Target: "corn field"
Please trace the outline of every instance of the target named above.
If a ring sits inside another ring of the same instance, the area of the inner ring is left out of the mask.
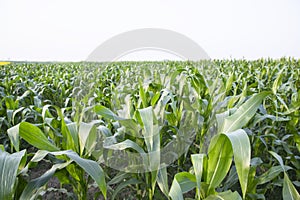
[[[300,61],[292,58],[275,59],[262,59],[253,61],[243,60],[216,60],[196,62],[183,61],[145,62],[79,63],[29,63],[13,62],[0,64],[0,127],[0,199],[6,200],[15,199],[154,199],[182,200],[187,199],[209,200],[218,199],[270,199],[299,200],[300,181]]]

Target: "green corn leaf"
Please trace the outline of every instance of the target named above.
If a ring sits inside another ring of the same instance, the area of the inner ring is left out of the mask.
[[[229,74],[229,77],[226,82],[225,88],[225,92],[228,93],[232,87],[232,83],[233,83],[235,76],[234,78],[234,73],[230,73],[232,74]]]
[[[8,129],[7,132],[8,135],[11,143],[13,147],[14,147],[16,151],[19,151],[20,136],[19,135],[19,125],[15,125],[17,126],[14,126]]]
[[[224,134],[220,134],[213,137],[211,142],[209,146],[208,155],[208,165],[206,182],[209,186],[208,191],[209,195],[216,187],[220,185],[220,184],[226,176],[230,168],[232,161],[233,152],[230,141]]]
[[[170,189],[169,196],[170,196],[172,200],[183,200],[183,194],[195,188],[196,186],[196,177],[193,175],[187,172],[180,172],[182,173],[177,173],[174,178]]]
[[[77,123],[75,122],[71,122],[73,123],[70,123],[66,125],[72,138],[73,138],[75,149],[76,152],[80,152],[79,137]]]
[[[275,95],[277,94],[277,91],[282,81],[282,78],[283,72],[286,68],[287,67],[283,67],[278,73],[276,78],[274,82],[273,83],[272,90]]]
[[[300,196],[294,185],[293,185],[288,176],[285,172],[284,174],[283,191],[282,190],[283,200],[299,200],[300,198]]]
[[[215,195],[211,195],[204,199],[205,200],[242,200],[242,199],[238,192],[234,191],[236,192],[228,191],[224,191],[226,192],[219,193]]]
[[[104,117],[105,118],[116,120],[124,120],[124,118],[122,118],[113,113],[112,111],[104,106],[100,105],[96,105],[94,108],[95,113]]]
[[[158,171],[158,167],[159,167],[158,165],[156,170],[155,170],[151,168],[150,169],[151,173],[150,171],[151,177],[151,196],[154,196],[154,194],[156,186],[158,174],[159,169]],[[157,156],[160,156],[158,153]]]
[[[141,81],[140,80],[139,89],[139,94],[140,98],[142,101],[143,108],[146,108],[147,106],[147,102],[146,93],[144,89]]]
[[[239,130],[229,133],[225,134],[228,138],[230,140],[233,151],[235,164],[239,179],[240,184],[242,189],[243,197],[244,198],[245,198],[247,187],[249,170],[250,170],[251,149],[250,142],[247,134],[244,130],[240,129]]]
[[[86,154],[89,154],[92,150],[96,143],[95,144],[97,136],[96,128],[93,124],[89,124],[82,122],[81,122],[79,126],[78,136],[79,140],[80,150],[80,155],[84,155],[83,154],[84,149],[86,149]]]
[[[64,154],[66,155],[75,162],[83,169],[85,170],[85,172],[91,176],[97,184],[105,198],[106,198],[106,189],[107,191],[106,185],[104,172],[103,170],[98,163],[92,160],[86,159],[81,158],[79,155],[72,151],[65,151]]]
[[[111,144],[105,141],[104,140],[104,145],[103,147],[108,149],[117,150],[124,150],[130,148],[135,150],[139,153],[141,154],[145,154],[145,151],[136,143],[128,139],[124,141],[119,143]]]
[[[239,107],[235,113],[225,118],[223,124],[219,124],[220,129],[219,129],[221,133],[227,133],[240,129],[245,126],[254,115],[255,115],[256,111],[264,98],[270,94],[270,92],[262,92],[253,96],[243,104]]]
[[[271,154],[275,159],[276,157],[276,159],[279,163],[283,170],[286,168],[284,168],[284,164],[282,158],[282,157],[275,152],[271,151],[268,152]]]
[[[160,169],[159,170],[157,176],[157,183],[160,189],[166,196],[168,199],[169,188],[168,183],[167,168],[165,167]]]
[[[49,111],[50,106],[51,107],[55,109],[57,113],[57,114],[60,118],[61,122],[61,131],[63,138],[61,143],[61,147],[64,149],[70,149],[74,151],[78,151],[77,146],[75,146],[75,141],[79,140],[78,139],[77,136],[73,136],[70,132],[64,118],[63,111],[62,109],[57,106],[53,105],[45,105],[43,108],[42,112],[42,116],[45,121],[46,114],[47,115],[51,115],[49,116],[53,117]]]
[[[144,129],[144,136],[145,142],[147,146],[148,151],[153,151],[154,149],[154,144],[153,137],[155,133],[154,133],[153,118],[153,111],[152,107],[146,107],[148,108],[140,109],[139,108],[139,112],[143,123]]]
[[[146,144],[148,152],[150,168],[151,171],[155,171],[159,169],[160,161],[160,141],[159,128],[157,124],[154,124],[154,121],[153,110],[151,106],[143,109],[139,109],[139,111],[143,125],[144,133],[143,131],[144,140]]]
[[[174,178],[173,182],[171,186],[170,193],[169,191],[169,196],[170,196],[172,200],[184,200],[182,190],[181,191],[180,185],[176,179]]]
[[[107,183],[108,185],[119,184],[119,183],[124,181],[125,180],[130,178],[131,174],[129,173],[124,172],[120,172],[115,176]]]
[[[118,143],[112,143],[112,141],[107,138],[104,142],[103,147],[106,149],[117,151],[122,151],[128,149],[132,149],[138,152],[127,152],[121,157],[116,160],[116,157],[108,157],[105,162],[106,162],[118,169],[124,171],[132,170],[131,167],[135,168],[135,170],[140,170],[153,171],[150,169],[152,169],[149,163],[149,161],[153,155],[151,153],[147,154],[138,144],[128,139],[122,142]],[[123,163],[123,162],[130,163],[130,168],[119,168],[120,162]]]
[[[151,100],[151,105],[153,108],[159,99],[161,94],[159,93],[161,92],[156,92],[152,99]]]
[[[14,195],[16,184],[15,184],[17,176],[18,169],[21,161],[23,157],[26,153],[26,149],[19,152],[12,154],[10,154],[6,152],[0,150],[0,199],[11,200],[14,198]]]
[[[260,176],[259,175],[258,181],[258,185],[264,184],[271,181],[275,178],[279,176],[278,175],[282,172],[286,171],[293,168],[289,167],[290,166],[285,166],[285,169],[281,168],[283,167],[279,165],[278,166],[274,166],[272,167],[266,172]]]
[[[197,184],[197,191],[198,199],[200,199],[201,183],[202,176],[203,170],[203,165],[204,159],[206,155],[204,154],[195,154],[191,155],[191,158],[193,166],[195,173]]]
[[[52,151],[57,151],[60,149],[54,145],[49,141],[41,130],[37,127],[27,122],[21,122],[21,123],[9,129],[8,130],[8,134],[10,138],[13,145],[18,152],[19,150],[19,136],[21,137],[27,142],[38,149]]]

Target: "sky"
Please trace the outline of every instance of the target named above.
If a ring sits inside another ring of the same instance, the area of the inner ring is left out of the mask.
[[[212,59],[238,59],[279,58],[285,56],[300,58],[300,1],[296,0],[212,0],[208,1],[198,0],[153,0],[149,1],[143,0],[112,0],[108,1],[96,0],[25,0],[0,0],[0,60],[45,61],[84,61],[92,51],[104,42],[114,36],[130,30],[145,28],[160,28],[175,31],[188,37],[202,47]],[[141,52],[134,52],[124,56],[122,60],[177,59],[172,55],[168,55],[164,52],[147,51]]]

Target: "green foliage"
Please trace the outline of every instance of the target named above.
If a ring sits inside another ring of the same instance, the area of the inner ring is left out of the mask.
[[[17,183],[16,184],[17,179],[17,175],[19,168],[20,163],[23,157],[26,153],[26,149],[19,152],[12,154],[7,153],[0,150],[0,177],[1,177],[0,181],[1,185],[0,190],[0,199],[5,199],[10,200],[14,199],[15,195],[15,191]]]
[[[93,197],[113,199],[286,199],[299,199],[300,179],[300,61],[292,58],[275,59],[261,59],[253,61],[241,60],[215,60],[195,62],[130,62],[108,63],[12,63],[1,66],[0,75],[0,172],[1,180],[0,199],[20,199],[38,198],[46,192],[60,191],[64,190],[74,194],[73,198],[86,199],[90,187],[98,188]],[[48,163],[49,169],[36,179],[29,178],[33,170],[38,170],[42,162]],[[47,183],[54,176],[58,177],[61,188],[51,188]]]

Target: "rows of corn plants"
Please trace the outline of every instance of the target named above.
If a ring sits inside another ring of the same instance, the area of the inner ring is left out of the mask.
[[[13,62],[0,66],[0,193],[0,199],[48,199],[52,198],[73,199],[207,199],[299,199],[300,181],[300,61],[292,58],[283,58],[278,60],[262,59],[254,61],[240,60],[218,60],[195,62],[127,62],[105,63],[23,63]]]

